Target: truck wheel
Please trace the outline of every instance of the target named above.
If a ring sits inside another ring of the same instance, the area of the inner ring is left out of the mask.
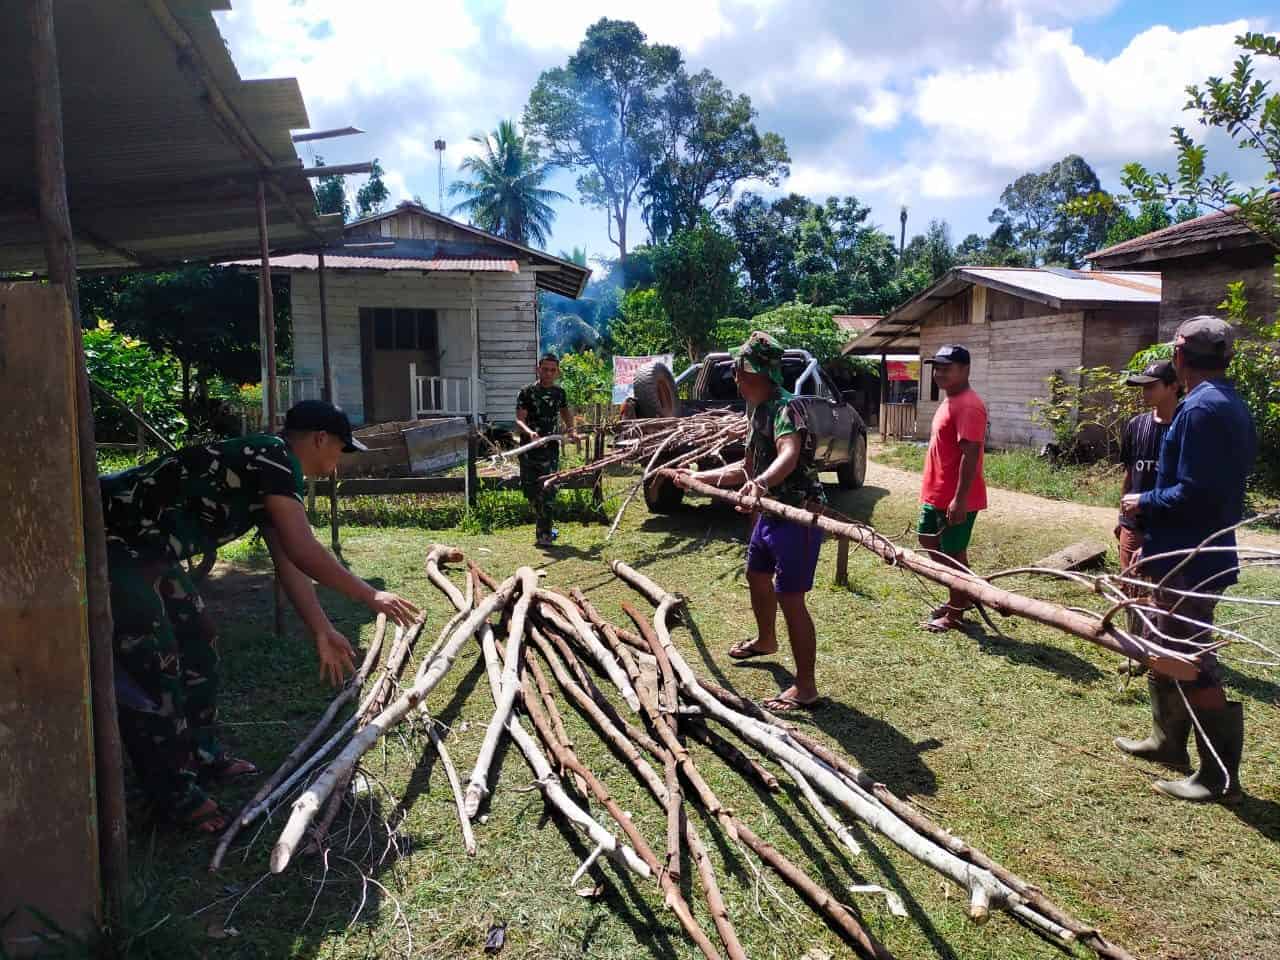
[[[668,514],[677,511],[681,506],[685,493],[684,489],[667,479],[656,477],[644,483],[644,495],[647,506],[652,513]]]
[[[866,475],[867,449],[866,434],[859,433],[851,446],[849,461],[837,467],[836,473],[841,487],[845,489],[857,489],[864,485]]]
[[[674,377],[670,369],[663,363],[655,362],[637,371],[634,381],[634,392],[637,416],[641,418],[664,418],[676,416],[678,407],[677,390]]]

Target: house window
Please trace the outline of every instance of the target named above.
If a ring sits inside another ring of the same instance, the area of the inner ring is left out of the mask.
[[[361,315],[372,317],[373,345],[375,350],[420,351],[434,354],[438,347],[438,328],[437,311],[430,309],[402,308],[361,308]]]

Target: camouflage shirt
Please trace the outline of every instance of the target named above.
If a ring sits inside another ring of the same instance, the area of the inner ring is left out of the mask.
[[[800,408],[791,403],[795,396],[779,386],[768,401],[756,407],[752,413],[747,439],[747,449],[751,454],[753,476],[757,476],[765,471],[778,456],[777,440],[792,434],[801,434],[801,453],[796,466],[788,476],[770,489],[768,496],[788,505],[801,506],[807,501],[825,503],[825,497],[815,464],[812,441],[806,436],[807,431]]]
[[[301,503],[304,488],[301,467],[281,437],[266,435],[251,435],[182,449],[138,467],[100,478],[108,551],[112,561],[166,562],[171,564],[238,539],[254,527],[268,525],[264,497],[271,495],[294,497]]]
[[[525,387],[520,391],[516,403],[517,411],[524,409],[527,413],[526,424],[542,436],[560,433],[559,420],[560,412],[568,408],[567,394],[560,386],[543,387],[536,382]]]

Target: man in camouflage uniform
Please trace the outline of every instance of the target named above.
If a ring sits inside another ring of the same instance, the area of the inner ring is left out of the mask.
[[[203,791],[201,783],[220,782],[257,772],[251,762],[230,757],[216,737],[217,661],[216,630],[181,562],[235,540],[255,526],[263,529],[281,584],[314,637],[323,672],[336,682],[352,667],[352,647],[320,609],[312,578],[407,626],[418,611],[395,594],[379,592],[352,575],[314,539],[302,505],[303,474],[326,475],[335,468],[343,450],[361,449],[342,410],[320,401],[306,401],[288,411],[284,436],[253,435],[185,448],[135,468],[101,478],[114,626],[114,645],[122,738],[143,786],[158,813],[206,832],[220,830],[227,821],[222,809]]]
[[[518,395],[516,404],[517,426],[528,441],[556,433],[572,437],[573,419],[565,391],[555,383],[559,377],[559,365],[557,356],[548,352],[539,361],[537,381],[523,388]],[[556,491],[543,489],[543,478],[559,470],[559,443],[551,442],[519,456],[522,489],[534,512],[536,524],[536,546],[550,546],[553,542],[553,510]]]
[[[804,410],[782,386],[782,347],[770,335],[758,331],[733,352],[737,385],[748,406],[750,421],[744,461],[717,469],[693,474],[696,479],[721,487],[740,487],[739,494],[753,498],[768,497],[793,506],[815,509],[824,506],[825,498],[815,465],[813,441],[804,421]],[[747,575],[758,634],[735,645],[728,654],[739,661],[777,652],[776,615],[781,606],[796,667],[794,684],[763,705],[771,711],[785,712],[814,705],[819,699],[816,683],[816,633],[804,596],[812,588],[822,537],[820,529],[757,513],[747,556]]]

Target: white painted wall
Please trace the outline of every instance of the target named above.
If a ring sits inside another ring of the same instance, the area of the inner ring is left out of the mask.
[[[471,375],[470,289],[468,275],[401,271],[378,273],[326,269],[327,313],[331,361],[336,399],[356,423],[364,423],[359,316],[360,307],[390,307],[435,309],[438,313],[442,376],[466,377]],[[515,400],[519,390],[535,378],[537,343],[534,273],[475,274],[480,338],[481,410],[490,421],[509,422],[515,420]],[[318,281],[315,271],[292,272],[291,311],[296,375],[321,377],[322,371]]]

